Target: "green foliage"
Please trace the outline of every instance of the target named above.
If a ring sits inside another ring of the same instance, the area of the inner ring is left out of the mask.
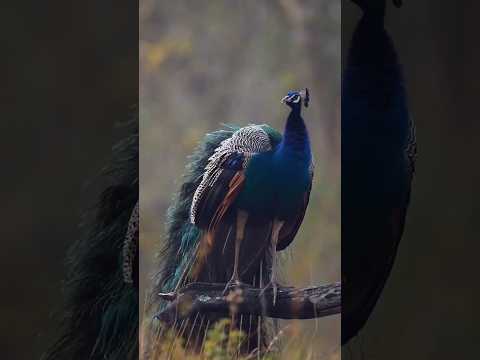
[[[242,342],[246,337],[246,335],[240,331],[236,330],[228,331],[231,323],[229,319],[222,319],[216,323],[214,327],[208,332],[204,347],[204,352],[206,359],[213,360],[224,360],[238,357],[238,355]]]
[[[181,337],[177,336],[173,331],[169,331],[163,338],[160,345],[157,349],[157,354],[153,357],[158,360],[164,359],[181,360],[179,359],[200,360],[228,360],[230,359],[245,360],[252,357],[252,353],[247,356],[239,354],[241,347],[246,339],[246,334],[240,331],[231,328],[231,321],[228,319],[221,319],[208,331],[199,353],[188,352],[185,348],[185,340]],[[268,360],[273,359],[272,357],[262,357],[262,359]]]
[[[288,331],[280,331],[263,352],[259,355],[256,351],[246,354],[241,352],[242,347],[247,339],[247,335],[240,331],[231,328],[231,320],[227,319],[221,319],[212,326],[206,335],[201,347],[196,353],[185,349],[185,340],[179,336],[172,330],[162,336],[162,341],[157,342],[156,352],[151,358],[155,360],[162,360],[166,359],[173,360],[252,360],[256,359],[267,360],[311,360],[319,358],[326,360],[340,360],[340,348],[330,349],[322,353],[316,352],[314,348],[308,345],[309,339],[294,334]],[[284,336],[289,338],[288,345],[283,347],[281,352],[277,350],[277,343],[283,340]]]

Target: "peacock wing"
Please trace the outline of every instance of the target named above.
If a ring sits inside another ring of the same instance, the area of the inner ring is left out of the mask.
[[[139,202],[137,201],[136,205],[131,213],[122,249],[123,261],[122,267],[123,271],[123,278],[125,283],[133,283],[138,290],[138,274],[139,254],[138,250],[139,232]]]
[[[312,185],[313,178],[314,174],[314,163],[312,160],[310,167],[310,179],[308,189],[304,194],[304,200],[302,205],[297,212],[296,215],[286,221],[281,230],[279,236],[277,247],[277,251],[283,250],[290,245],[290,244],[294,239],[303,221],[309,202]]]
[[[210,158],[204,172],[202,180],[194,193],[190,214],[190,218],[191,222],[203,230],[213,231],[234,202],[243,187],[245,180],[245,170],[252,156],[262,152],[270,151],[273,147],[268,133],[259,125],[250,125],[237,130],[231,137],[226,139],[216,148],[214,153]]]
[[[272,146],[269,135],[260,126],[251,125],[238,130],[230,137],[221,142],[209,159],[204,171],[201,181],[194,194],[190,212],[190,221],[202,231],[190,277],[197,281],[207,281],[213,279],[219,281],[226,276],[228,265],[216,266],[217,262],[222,262],[225,257],[225,251],[231,251],[227,245],[228,241],[233,238],[235,217],[233,213],[233,204],[243,188],[246,178],[245,171],[251,158],[259,153],[271,150]],[[251,226],[247,226],[246,237],[252,235],[249,230]],[[216,263],[207,260],[212,256],[217,259]]]

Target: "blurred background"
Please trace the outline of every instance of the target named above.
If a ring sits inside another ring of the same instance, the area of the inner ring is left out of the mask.
[[[283,263],[284,283],[296,286],[327,283],[340,280],[340,59],[340,2],[336,0],[232,1],[159,1],[145,0],[140,3],[140,188],[141,214],[140,248],[141,270],[141,295],[150,287],[150,275],[160,266],[153,260],[163,238],[165,214],[173,194],[178,188],[187,157],[206,133],[218,129],[223,122],[244,125],[251,123],[267,123],[282,131],[289,110],[279,102],[289,89],[310,88],[312,101],[304,116],[311,136],[316,165],[316,171],[309,209],[295,241],[290,247]],[[302,346],[316,359],[339,359],[340,315],[312,321],[289,321],[281,324],[285,329],[285,340],[293,338],[296,346]]]
[[[402,9],[395,9],[389,0],[386,26],[394,40],[405,74],[410,106],[417,128],[418,158],[404,237],[401,241],[395,264],[384,291],[365,329],[359,338],[343,351],[345,359],[436,359],[465,359],[478,357],[478,333],[480,292],[478,285],[478,256],[480,249],[478,234],[480,194],[478,190],[480,171],[478,164],[480,124],[478,117],[478,101],[480,94],[480,49],[478,45],[478,18],[480,2],[453,3],[430,0],[420,1],[405,0]],[[360,16],[360,11],[351,1],[342,0],[342,54],[346,54],[354,27]]]

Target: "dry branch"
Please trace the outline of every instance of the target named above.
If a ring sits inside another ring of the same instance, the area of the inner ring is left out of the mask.
[[[245,285],[230,291],[227,296],[222,295],[226,284],[194,283],[190,284],[180,289],[175,293],[159,294],[161,298],[171,302],[156,318],[161,321],[170,324],[199,313],[216,313],[228,316],[232,313],[246,315],[260,315],[273,318],[290,319],[310,319],[341,313],[341,284],[337,282],[330,284],[299,289],[291,287],[279,287],[275,304],[273,302],[273,292],[271,288],[265,291]]]

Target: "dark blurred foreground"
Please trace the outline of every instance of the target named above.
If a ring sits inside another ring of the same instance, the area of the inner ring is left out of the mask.
[[[425,1],[419,2],[405,0],[403,8],[398,11],[390,5],[387,14],[387,26],[397,47],[400,59],[404,66],[411,111],[417,126],[418,157],[410,207],[404,234],[393,270],[384,292],[364,332],[356,342],[342,352],[345,359],[356,359],[362,351],[365,359],[432,359],[475,358],[478,351],[478,334],[477,325],[480,319],[476,306],[480,299],[477,270],[479,248],[478,235],[480,194],[477,190],[480,174],[477,157],[480,152],[478,110],[480,69],[477,65],[480,60],[477,19],[480,9],[479,3]],[[342,1],[342,50],[345,54],[351,34],[360,12],[350,1]]]
[[[82,211],[96,201],[104,183],[95,179],[102,169],[110,160],[112,146],[125,135],[125,129],[119,128],[114,124],[127,121],[138,100],[138,6],[136,2],[116,1],[99,2],[95,1],[71,2],[54,1],[47,4],[42,2],[10,4],[2,6],[0,35],[4,50],[2,60],[7,67],[2,83],[2,116],[1,127],[2,167],[1,186],[3,193],[1,236],[4,248],[0,255],[2,279],[0,305],[2,310],[0,331],[1,359],[38,359],[51,342],[58,326],[55,315],[62,307],[61,282],[64,276],[64,258],[66,250],[81,234],[79,227]]]

